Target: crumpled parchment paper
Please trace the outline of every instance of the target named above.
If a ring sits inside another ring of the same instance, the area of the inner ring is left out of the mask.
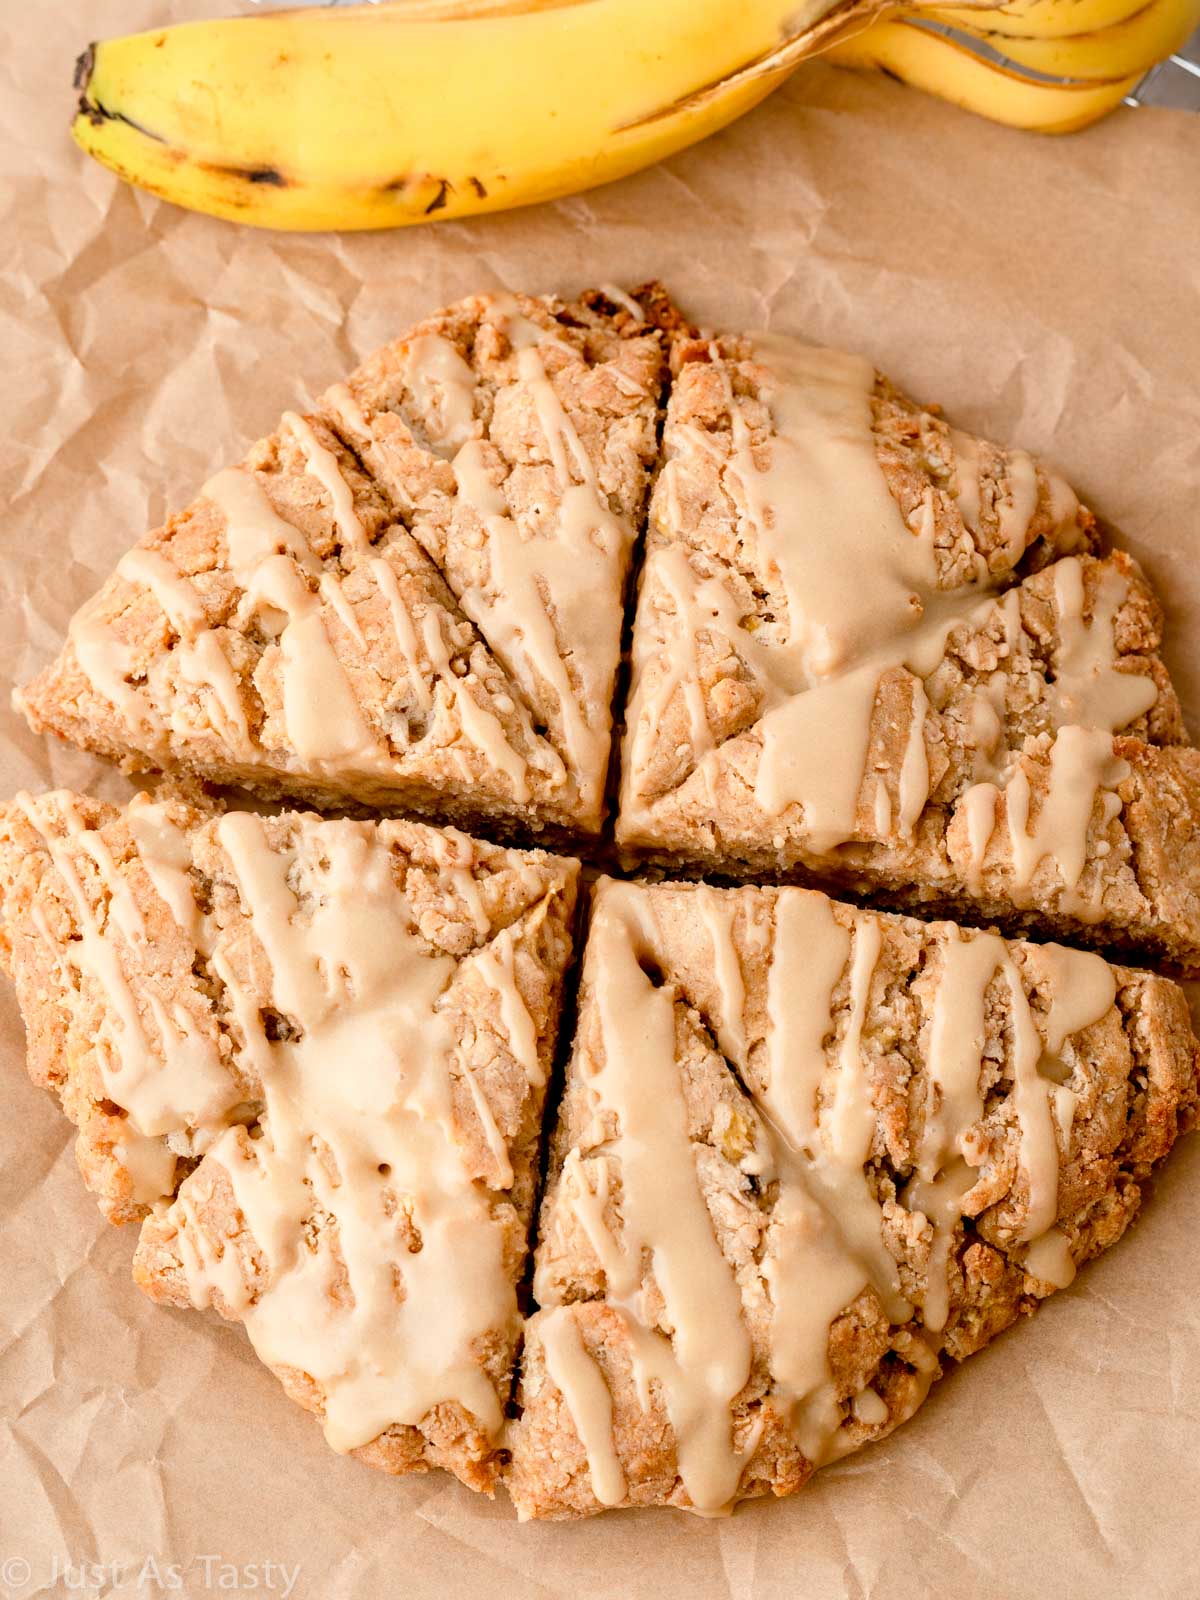
[[[274,236],[187,214],[130,190],[76,152],[68,137],[71,61],[88,39],[220,8],[158,0],[45,0],[37,6],[0,6],[0,290],[1,678],[21,681],[56,650],[68,617],[138,533],[187,500],[208,474],[405,323],[468,291],[502,286],[563,290],[661,275],[695,318],[730,327],[772,326],[863,351],[920,397],[939,399],[962,424],[1048,454],[1146,564],[1170,612],[1169,663],[1200,731],[1200,117],[1131,110],[1067,141],[1015,135],[885,81],[811,67],[732,130],[634,179],[531,211],[374,236]],[[1194,1596],[1200,1390],[1200,1139],[1184,1142],[1131,1236],[1042,1312],[940,1385],[916,1420],[888,1441],[826,1472],[795,1501],[747,1506],[726,1522],[662,1512],[609,1515],[578,1526],[518,1526],[504,1500],[492,1506],[443,1476],[393,1481],[329,1452],[315,1423],[287,1401],[237,1331],[215,1317],[153,1308],[128,1281],[133,1235],[105,1226],[76,1174],[68,1125],[24,1076],[21,1025],[7,985],[0,989],[0,1595],[286,1592],[311,1600],[557,1595],[898,1600]],[[0,715],[0,793],[66,782],[119,797],[129,786],[90,758],[42,745],[6,708]]]

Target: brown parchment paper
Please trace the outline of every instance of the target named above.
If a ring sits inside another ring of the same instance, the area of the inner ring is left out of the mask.
[[[1200,732],[1200,395],[1200,116],[1132,110],[1065,142],[1011,134],[892,84],[813,67],[728,133],[621,184],[520,214],[368,237],[271,236],[180,212],[121,186],[68,142],[70,64],[87,39],[221,8],[159,0],[0,0],[0,490],[2,494],[0,794],[64,781],[119,797],[126,783],[92,759],[42,745],[7,709],[7,687],[48,660],[70,615],[136,534],[185,501],[209,473],[406,322],[463,293],[497,286],[563,290],[661,275],[694,316],[716,325],[777,327],[861,350],[921,397],[940,399],[964,424],[1049,454],[1144,561],[1170,609],[1169,662]],[[421,1600],[430,1596],[858,1600],[1196,1596],[1200,1472],[1200,1137],[1183,1144],[1131,1236],[1036,1316],[940,1384],[918,1418],[887,1442],[827,1471],[795,1501],[747,1506],[723,1522],[664,1512],[609,1515],[578,1526],[518,1526],[505,1500],[491,1506],[443,1476],[393,1481],[333,1454],[232,1328],[212,1316],[153,1308],[128,1281],[133,1235],[104,1225],[77,1176],[67,1123],[24,1076],[21,1026],[6,984],[0,987],[0,1596],[263,1592],[320,1600]]]

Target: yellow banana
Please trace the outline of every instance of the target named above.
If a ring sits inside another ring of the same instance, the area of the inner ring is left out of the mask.
[[[903,19],[884,19],[828,50],[828,59],[849,66],[882,69],[901,80],[1010,126],[1050,133],[1071,132],[1097,119],[1122,100],[1140,79],[1141,71],[1108,81],[1055,83],[1032,79],[975,53],[965,43]]]
[[[986,22],[961,31],[972,33],[1013,62],[1042,74],[1078,80],[1106,80],[1143,72],[1183,44],[1200,23],[1200,0],[1151,0],[1141,10],[1125,20],[1097,32],[1051,38],[1032,38],[988,32]]]
[[[80,146],[131,182],[182,205],[253,224],[292,229],[376,228],[495,210],[561,196],[635,171],[722,127],[767,95],[803,57],[882,6],[881,0],[661,0],[651,9],[641,0],[404,0],[384,7],[315,8],[175,26],[97,44],[81,59],[77,76],[82,101],[72,129]]]
[[[1098,32],[1123,22],[1144,8],[1147,0],[1009,0],[999,4],[994,0],[982,0],[976,5],[938,5],[932,14],[938,19],[958,27],[1028,38],[1054,38]]]

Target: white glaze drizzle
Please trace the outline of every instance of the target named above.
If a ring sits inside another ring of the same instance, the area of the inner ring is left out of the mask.
[[[412,617],[404,601],[394,569],[385,559],[377,558],[370,563],[370,572],[377,586],[387,603],[394,636],[410,684],[420,708],[427,713],[433,707],[433,695],[421,667],[417,637]]]
[[[717,1040],[724,1054],[740,1067],[746,1063],[747,1041],[744,1015],[746,998],[745,986],[733,932],[737,906],[736,898],[703,885],[695,890],[701,917],[712,947],[713,970],[716,981],[719,1006],[713,1020]]]
[[[507,672],[536,701],[543,685],[555,697],[562,750],[581,783],[586,803],[597,803],[606,767],[610,688],[620,651],[615,602],[633,538],[632,527],[613,513],[597,482],[595,467],[548,374],[542,352],[551,347],[565,352],[573,366],[580,363],[580,353],[522,314],[513,298],[501,295],[496,309],[515,354],[517,379],[530,393],[560,497],[555,517],[519,521],[510,513],[506,491],[492,479],[486,442],[469,433],[452,457],[459,505],[480,523],[486,538],[487,580],[464,588],[459,601]]]
[[[204,952],[230,1006],[240,1065],[261,1087],[264,1110],[250,1135],[236,1080],[219,1066],[214,1042],[182,1005],[163,1000],[128,960],[152,939],[152,925],[108,839],[84,825],[70,796],[18,801],[65,889],[79,935],[66,949],[66,958],[96,985],[107,1017],[97,1042],[106,1090],[128,1116],[115,1150],[135,1199],[149,1204],[171,1195],[176,1155],[160,1134],[187,1133],[189,1152],[207,1157],[168,1210],[192,1299],[243,1319],[257,1351],[271,1366],[309,1374],[322,1388],[326,1433],[336,1449],[354,1449],[394,1423],[419,1423],[433,1405],[456,1400],[494,1437],[503,1421],[493,1381],[480,1359],[486,1346],[512,1333],[517,1315],[501,1216],[467,1169],[452,1106],[452,1076],[464,1073],[501,1190],[514,1182],[507,1145],[440,1003],[456,963],[422,944],[393,872],[390,850],[372,825],[297,817],[275,847],[262,818],[229,812],[211,825],[237,889],[246,924],[201,915],[191,891],[189,832],[173,819],[169,805],[140,795],[128,810],[129,827],[146,875],[180,929]],[[517,987],[513,927],[473,958],[494,990],[514,1054],[534,1087],[543,1082],[533,1025]],[[268,1039],[259,1009],[230,960],[251,930],[270,967],[269,1003],[289,1024],[282,1037]],[[225,1170],[246,1232],[225,1232],[205,1210],[202,1174]],[[460,874],[472,864],[461,835],[447,838]],[[98,904],[88,879],[94,874],[104,893]],[[60,953],[41,916],[39,933]]]
[[[369,729],[325,626],[316,590],[358,645],[364,639],[336,575],[322,565],[298,530],[277,514],[258,478],[245,468],[230,468],[217,473],[201,491],[224,515],[228,569],[242,592],[241,617],[257,612],[278,639],[285,737],[302,759],[320,768],[325,762],[355,762],[372,768],[380,763],[383,751]],[[142,546],[125,555],[117,570],[122,579],[151,593],[179,638],[177,646],[150,663],[146,687],[127,681],[136,667],[134,652],[101,617],[100,597],[77,612],[70,631],[78,664],[95,687],[110,700],[140,743],[160,744],[167,730],[184,740],[196,734],[173,702],[177,682],[209,691],[203,703],[208,723],[239,760],[256,759],[238,680],[194,586],[161,553]],[[350,490],[331,451],[321,445],[307,420],[289,412],[282,423],[301,447],[308,469],[330,497],[337,526],[348,551],[361,554],[368,545]]]
[[[347,551],[360,555],[368,548],[369,542],[356,508],[353,493],[342,472],[335,454],[320,442],[307,419],[291,411],[283,413],[282,424],[292,435],[300,447],[305,460],[305,472],[319,483],[329,498],[336,527]]]
[[[491,482],[482,441],[468,440],[453,460],[460,503],[480,519],[488,539],[489,578],[486,586],[469,586],[459,600],[509,674],[528,691],[542,681],[553,691],[561,721],[563,746],[575,772],[603,775],[609,722],[608,704],[597,688],[611,681],[620,642],[610,609],[597,601],[613,589],[632,538],[631,530],[602,503],[588,464],[584,483],[562,482],[559,515],[545,530],[524,531],[508,513],[504,491]],[[559,405],[556,414],[545,404],[538,415],[578,438]],[[582,677],[578,687],[573,683],[563,655],[569,650]],[[553,621],[547,607],[547,596],[555,612]],[[521,353],[537,361],[536,350]]]
[[[423,334],[407,342],[403,354],[404,377],[420,415],[424,433],[436,452],[449,457],[469,439],[475,430],[474,406],[476,387],[476,376],[455,345],[441,334]]]
[[[156,745],[162,741],[164,731],[161,717],[141,686],[132,681],[136,674],[136,652],[116,631],[111,620],[103,615],[110,609],[110,599],[103,590],[75,612],[68,627],[68,639],[78,666],[88,683],[107,700],[122,718],[134,737]]]
[[[1003,563],[1006,568],[1014,567],[1025,550],[1030,524],[1036,512],[1038,500],[1037,468],[1033,460],[1025,451],[1012,449],[1005,452],[1005,495],[994,504]],[[980,445],[974,437],[951,428],[949,434],[954,457],[953,492],[965,524],[972,533],[979,534],[984,531],[982,486],[983,470]]]
[[[476,700],[470,690],[474,675],[470,673],[461,678],[454,673],[439,614],[430,608],[421,618],[421,638],[435,674],[440,679],[457,711],[463,732],[470,743],[485,754],[492,766],[507,776],[517,802],[524,803],[529,799],[528,771],[525,760],[509,743],[502,724],[490,709]]]
[[[66,949],[67,960],[93,983],[104,1004],[104,1018],[96,1042],[96,1056],[106,1096],[125,1111],[133,1134],[147,1140],[187,1127],[222,1125],[226,1111],[237,1101],[237,1087],[221,1063],[215,1042],[181,1006],[168,1012],[139,981],[131,982],[126,970],[126,952],[147,942],[147,928],[129,887],[100,834],[84,825],[70,796],[60,793],[51,802],[19,794],[15,803],[39,837],[66,891],[79,935]],[[79,871],[81,858],[87,858],[107,899],[107,913],[101,921]],[[54,825],[55,811],[61,819],[62,833]],[[142,1005],[156,1026],[149,1029]]]
[[[395,1423],[418,1425],[434,1405],[455,1400],[494,1435],[502,1422],[495,1390],[478,1357],[487,1339],[510,1332],[516,1316],[514,1290],[505,1266],[502,1229],[485,1190],[466,1173],[450,1107],[454,1036],[439,1006],[455,962],[421,945],[387,851],[369,824],[298,820],[290,843],[274,849],[257,817],[232,812],[216,824],[250,925],[271,966],[274,1005],[295,1026],[292,1038],[269,1041],[224,960],[218,965],[265,1093],[259,1138],[231,1128],[207,1157],[225,1168],[264,1269],[255,1283],[237,1263],[216,1257],[185,1186],[173,1212],[193,1300],[202,1306],[218,1295],[228,1313],[240,1316],[261,1359],[275,1367],[307,1372],[322,1388],[326,1437],[336,1450],[353,1450]],[[470,1090],[504,1187],[513,1181],[507,1151],[479,1087],[468,1073]],[[314,1210],[337,1220],[310,1245],[304,1241]],[[414,1254],[397,1229],[399,1203],[421,1242]],[[309,888],[305,911],[290,886],[294,872]]]
[[[625,309],[639,322],[644,321],[644,314],[642,308],[634,298],[619,287],[611,283],[605,283],[600,286],[601,292],[608,301]]]
[[[575,1149],[567,1155],[559,1183],[605,1274],[604,1303],[618,1313],[629,1341],[638,1392],[648,1405],[652,1379],[660,1383],[679,1446],[680,1475],[694,1507],[717,1511],[735,1494],[741,1469],[751,1451],[734,1446],[731,1406],[739,1391],[742,1319],[728,1291],[736,1285],[718,1247],[689,1155],[685,1113],[675,1066],[674,996],[667,957],[657,942],[652,891],[606,882],[598,895],[584,979],[598,1009],[603,1062],[587,1080],[596,1110],[616,1118],[602,1152],[586,1162]],[[746,1162],[778,1185],[761,1265],[773,1308],[769,1358],[775,1392],[787,1407],[802,1452],[817,1465],[854,1447],[847,1420],[882,1427],[891,1418],[886,1401],[871,1388],[841,1400],[829,1362],[830,1325],[865,1291],[871,1290],[894,1325],[914,1314],[883,1238],[883,1215],[863,1171],[871,1152],[876,1124],[867,1032],[886,925],[870,913],[842,912],[820,893],[787,888],[774,894],[774,940],[766,995],[769,1022],[765,1078],[753,1074],[753,1095],[767,1117],[768,1153]],[[1027,970],[1019,969],[1013,951],[998,935],[949,930],[937,936],[938,967],[926,1034],[927,1099],[913,1174],[901,1202],[924,1216],[933,1230],[920,1316],[931,1336],[945,1328],[950,1308],[951,1255],[979,1161],[987,1000],[1002,1008],[1009,1095],[1018,1130],[1026,1271],[1053,1285],[1069,1282],[1073,1269],[1069,1238],[1055,1226],[1064,1087],[1045,1080],[1038,1068],[1110,1011],[1116,988],[1111,969],[1097,956],[1051,947],[1024,947]],[[629,1490],[612,1423],[612,1401],[596,1358],[589,1355],[571,1304],[538,1319],[550,1376],[579,1428],[596,1495],[603,1505],[621,1504]],[[714,969],[729,973],[739,961],[733,912],[716,912],[713,899],[734,908],[738,892],[702,888],[670,891],[691,896],[712,944]],[[896,1334],[896,1346],[915,1370],[921,1395],[937,1371],[936,1349],[911,1329]],[[646,1322],[642,1279],[645,1252],[672,1331],[669,1341]],[[608,1221],[610,1161],[619,1175],[621,1234]],[[540,1304],[555,1307],[557,1289],[540,1270],[534,1285]],[[668,963],[667,986],[655,988],[639,962]],[[728,977],[717,989],[726,1015],[732,1007]],[[718,1338],[725,1363],[716,1367],[709,1349]],[[1029,988],[1044,996],[1040,1014],[1030,1005]]]
[[[496,995],[499,1003],[501,1019],[513,1056],[523,1069],[527,1082],[533,1087],[539,1088],[545,1085],[545,1072],[539,1059],[536,1029],[517,983],[515,971],[515,953],[512,930],[504,930],[476,954],[476,964],[478,969]]]
[[[687,1115],[674,1062],[675,1019],[672,992],[655,987],[637,962],[645,940],[637,889],[609,881],[595,909],[589,943],[589,963],[601,976],[598,994],[605,1059],[588,1083],[597,1103],[616,1113],[622,1180],[622,1229],[619,1242],[585,1199],[586,1180],[573,1188],[577,1212],[602,1244],[607,1303],[620,1314],[627,1333],[639,1385],[647,1395],[652,1381],[660,1384],[677,1442],[680,1475],[695,1508],[711,1512],[727,1507],[735,1494],[745,1456],[734,1446],[730,1406],[749,1378],[751,1350],[737,1289],[713,1232],[687,1133]],[[579,1407],[586,1435],[600,1431],[596,1386],[575,1381],[565,1399]],[[672,1336],[651,1325],[644,1310],[643,1257],[646,1252]],[[614,1493],[616,1480],[610,1471],[601,1477],[601,1490]]]
[[[704,631],[727,642],[760,687],[754,795],[767,823],[800,804],[805,848],[822,854],[851,839],[910,839],[929,797],[925,680],[941,660],[953,625],[985,626],[996,606],[1010,656],[1021,638],[1020,594],[988,600],[989,587],[1005,579],[1024,551],[1038,504],[1038,469],[1023,451],[1007,451],[989,511],[999,537],[990,561],[977,553],[966,581],[950,591],[938,587],[931,494],[906,523],[889,490],[876,451],[871,418],[872,368],[859,358],[764,336],[753,347],[774,432],[756,447],[730,387],[731,434],[728,446],[689,425],[667,422],[666,459],[651,514],[670,542],[680,521],[680,447],[689,441],[718,467],[748,559],[781,588],[787,604],[787,642],[762,645],[748,632],[724,583],[698,577],[679,542],[651,549],[643,591],[665,593],[674,608],[635,632],[630,762],[622,801],[627,819],[640,813],[637,773],[650,760],[666,706],[682,693],[693,761],[709,799],[715,794],[718,760],[701,690],[695,641]],[[976,741],[975,783],[957,798],[968,820],[964,886],[982,893],[1000,790],[1013,785],[1006,808],[1017,896],[1026,895],[1040,861],[1056,864],[1064,907],[1087,917],[1100,911],[1075,891],[1087,859],[1089,822],[1099,793],[1107,821],[1120,807],[1114,791],[1127,770],[1112,759],[1111,736],[1152,706],[1156,689],[1150,676],[1117,671],[1113,622],[1129,585],[1111,566],[1100,569],[1091,622],[1083,623],[1083,566],[1067,554],[1054,567],[1060,638],[1048,711],[1057,735],[1051,753],[1049,793],[1034,822],[1019,751],[1002,751],[1002,685],[981,685],[972,708]],[[881,678],[900,667],[914,676],[894,796],[865,768]],[[979,533],[985,520],[978,442],[952,431],[955,494],[966,526]],[[1063,483],[1050,476],[1049,531],[1060,551],[1078,544],[1077,502]]]
[[[1057,734],[1050,750],[1048,782],[1032,826],[1032,790],[1028,770],[1015,751],[995,774],[997,783],[976,783],[960,799],[968,820],[968,883],[980,885],[988,846],[994,833],[998,786],[1004,789],[1007,840],[1012,860],[1011,895],[1018,905],[1028,903],[1035,873],[1043,862],[1051,859],[1062,885],[1061,898],[1064,907],[1083,920],[1093,920],[1102,912],[1099,904],[1076,891],[1088,859],[1090,833],[1098,799],[1101,831],[1121,809],[1115,789],[1129,774],[1128,764],[1113,753],[1112,735],[1152,708],[1158,692],[1151,676],[1116,670],[1115,617],[1128,592],[1128,581],[1112,568],[1101,568],[1095,588],[1092,619],[1084,622],[1085,593],[1082,563],[1070,554],[1054,564],[1054,588],[1059,630],[1049,711]]]

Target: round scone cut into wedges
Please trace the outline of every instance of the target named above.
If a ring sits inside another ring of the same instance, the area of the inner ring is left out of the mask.
[[[573,303],[511,295],[479,296],[434,315],[377,352],[306,415],[291,413],[237,465],[214,474],[193,504],[142,539],[72,622],[64,651],[19,697],[30,723],[142,771],[159,769],[330,807],[354,804],[521,832],[595,833],[601,822],[627,575],[648,489],[672,308],[655,285],[638,301],[596,291]]]
[[[816,1468],[886,1433],[915,1412],[946,1363],[970,1356],[1121,1236],[1139,1206],[1142,1181],[1196,1114],[1198,1065],[1183,990],[1160,976],[1108,964],[1097,954],[853,908],[806,889],[625,883],[599,883],[584,957],[578,1019],[539,1221],[534,1294],[540,1308],[528,1323],[508,1485],[522,1517],[571,1517],[614,1506],[673,1505],[716,1513],[741,1498],[799,1490]]]
[[[133,1276],[155,1301],[208,1308],[244,1325],[256,1351],[294,1398],[321,1417],[329,1444],[395,1474],[442,1465],[476,1489],[493,1490],[521,1320],[517,1303],[536,1180],[542,1113],[571,938],[577,862],[539,852],[508,850],[408,821],[333,821],[298,812],[270,818],[139,796],[123,811],[65,792],[17,799],[0,817],[0,945],[27,1022],[30,1076],[53,1090],[78,1128],[78,1163],[108,1217],[142,1222]]]
[[[522,1519],[662,1504],[717,1515],[744,1498],[797,1491],[820,1466],[886,1434],[919,1408],[936,1377],[1018,1320],[1125,1232],[1151,1173],[1197,1114],[1197,1050],[1182,989],[1139,958],[1200,974],[1200,765],[1160,652],[1162,615],[1148,580],[1059,477],[1025,453],[971,436],[908,399],[864,359],[775,335],[700,337],[656,284],[562,298],[481,294],[423,320],[206,483],[195,502],[137,544],[74,619],[59,657],[17,695],[31,725],[169,782],[119,808],[61,790],[0,808],[0,950],[27,1025],[29,1070],[77,1127],[77,1161],[105,1216],[140,1226],[133,1277],[151,1299],[237,1321],[289,1395],[319,1417],[331,1447],[395,1474],[444,1467],[476,1491],[506,1483]],[[595,889],[560,1101],[547,1113],[581,862],[381,813],[465,823],[491,839],[559,841],[664,881],[602,878]],[[338,815],[222,808],[204,784],[305,801]],[[603,825],[614,723],[623,728],[614,853]]]
[[[862,358],[776,336],[679,343],[633,633],[633,677],[623,756],[618,841],[632,857],[719,874],[818,879],[891,904],[1162,956],[1184,969],[1200,970],[1200,753],[1189,746],[1177,700],[1160,657],[1161,611],[1139,567],[1124,553],[1104,554],[1095,522],[1066,484],[1023,452],[977,440],[902,396]]]

